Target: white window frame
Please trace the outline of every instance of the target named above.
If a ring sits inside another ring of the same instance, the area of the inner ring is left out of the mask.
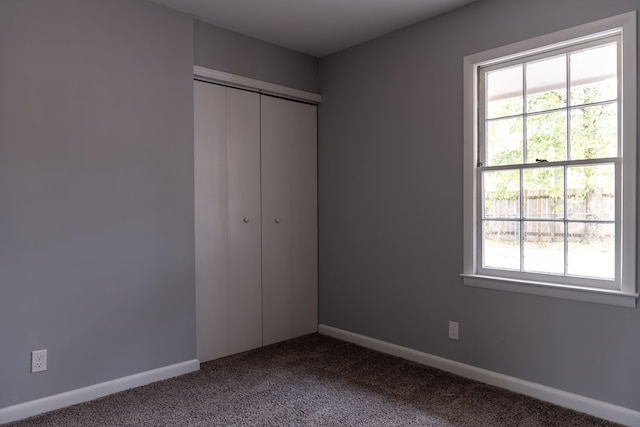
[[[463,166],[464,194],[464,251],[463,272],[461,276],[465,285],[477,287],[628,307],[635,307],[638,296],[636,285],[636,167],[637,160],[636,113],[636,12],[634,11],[471,55],[464,57],[464,161]],[[478,235],[480,207],[478,192],[478,132],[479,128],[478,105],[478,77],[480,68],[525,57],[575,44],[618,34],[621,38],[622,89],[620,93],[622,110],[621,120],[622,160],[621,221],[616,223],[616,233],[623,224],[623,234],[616,234],[622,239],[621,267],[615,290],[577,284],[539,281],[524,278],[503,277],[499,274],[490,275],[478,265]]]

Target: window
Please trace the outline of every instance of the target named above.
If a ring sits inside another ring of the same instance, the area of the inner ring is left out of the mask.
[[[465,57],[465,254],[463,280],[466,285],[635,307],[637,297],[635,281],[636,257],[636,94],[635,11],[512,45]]]

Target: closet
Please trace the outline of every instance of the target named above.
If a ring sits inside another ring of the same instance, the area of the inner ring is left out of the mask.
[[[194,80],[195,143],[194,147],[197,357],[202,362],[317,331],[317,114],[315,105],[279,98],[250,91]]]

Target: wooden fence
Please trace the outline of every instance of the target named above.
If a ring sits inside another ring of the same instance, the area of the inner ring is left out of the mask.
[[[569,190],[569,195],[567,209],[567,219],[575,221],[568,224],[568,238],[570,242],[590,243],[593,239],[610,238],[614,236],[615,228],[612,223],[598,224],[597,221],[614,221],[615,205],[615,195],[596,191],[581,195],[576,191]],[[565,215],[563,199],[550,196],[546,190],[539,190],[526,192],[523,202],[523,208],[525,221],[524,228],[524,239],[528,242],[562,242],[564,238],[564,224],[563,220]],[[485,219],[491,223],[485,223],[485,238],[493,240],[505,241],[514,241],[519,234],[520,200],[516,198],[508,199],[501,199],[489,193],[485,203]],[[491,221],[492,218],[501,218],[501,221]],[[514,221],[502,220],[513,217]]]

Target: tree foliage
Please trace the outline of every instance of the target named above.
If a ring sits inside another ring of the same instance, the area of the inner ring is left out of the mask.
[[[557,161],[613,157],[617,155],[617,102],[601,103],[603,92],[610,93],[610,88],[603,84],[599,86],[591,84],[571,88],[571,100],[579,106],[567,108],[566,91],[550,91],[526,97],[527,110],[535,113],[514,115],[518,102],[522,103],[522,96],[495,102],[490,106],[493,118],[487,121],[486,127],[487,155],[488,165],[514,165],[544,161]],[[569,167],[567,186],[571,203],[582,203],[589,193],[609,192],[611,177],[611,169],[598,166]],[[561,206],[558,202],[563,199],[565,186],[562,167],[533,169],[526,169],[523,175],[525,187],[529,193],[544,192],[546,197],[557,200],[555,206]],[[494,174],[485,195],[487,203],[493,200],[514,200],[519,198],[519,174],[505,172]]]

